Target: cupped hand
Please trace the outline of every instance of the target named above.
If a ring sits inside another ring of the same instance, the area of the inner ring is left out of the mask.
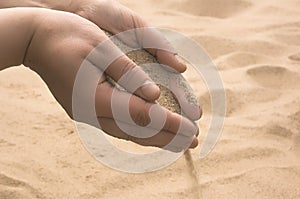
[[[96,84],[95,106],[97,119],[102,129],[107,133],[116,137],[133,141],[141,145],[163,147],[169,144],[172,139],[176,136],[176,141],[165,148],[176,152],[185,149],[187,145],[192,148],[196,147],[198,143],[196,137],[198,134],[198,127],[194,125],[191,121],[177,114],[171,112],[151,102],[159,97],[159,89],[155,85],[150,83],[150,78],[142,71],[114,45],[100,28],[93,23],[78,16],[70,13],[42,9],[33,22],[37,25],[36,26],[24,60],[24,65],[28,66],[39,74],[47,84],[50,90],[69,115],[73,118],[72,105],[73,89],[77,74],[83,62],[88,64],[95,72],[99,74]],[[110,76],[117,82],[128,74],[134,74],[129,76],[129,81],[124,81],[122,86],[128,90],[132,90],[135,95],[119,90],[115,90],[107,80],[106,75]],[[142,135],[136,136],[125,131],[120,127],[120,123],[134,131],[142,126],[147,126],[148,129],[153,129],[159,132],[152,136],[143,135],[142,131],[134,132]],[[106,55],[115,55],[116,59],[111,62],[107,62],[107,67],[102,58]],[[114,99],[120,113],[120,117],[114,115],[112,109],[112,102]],[[127,110],[123,107],[126,107],[125,99],[129,99],[129,109],[130,117],[121,117]],[[131,81],[136,81],[145,86],[138,86],[137,89],[132,87]],[[165,115],[165,120],[161,127],[159,124],[161,115]],[[88,118],[82,118],[80,121],[93,125]],[[105,48],[95,48],[104,42],[106,43]],[[88,90],[92,88],[83,85],[84,89]],[[79,96],[77,98],[85,98],[86,96]],[[135,124],[129,122],[131,118]],[[162,113],[157,116],[155,113]],[[154,117],[150,114],[154,113]]]

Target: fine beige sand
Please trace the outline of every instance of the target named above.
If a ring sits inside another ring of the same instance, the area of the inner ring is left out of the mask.
[[[172,29],[188,35],[204,47],[212,58],[220,72],[224,82],[227,96],[227,115],[222,135],[214,150],[204,159],[199,159],[199,148],[191,151],[199,181],[199,188],[203,198],[300,198],[300,52],[300,2],[295,0],[280,0],[276,1],[266,0],[145,0],[141,1],[127,0],[119,0],[140,14],[155,26]],[[0,136],[0,198],[195,198],[184,157],[165,169],[147,174],[125,174],[110,169],[95,161],[86,151],[80,141],[74,125],[54,99],[38,76],[25,67],[17,67],[0,72],[0,101],[1,105]],[[200,144],[204,139],[211,119],[210,108],[210,97],[202,79],[195,78],[190,72],[185,75],[194,89],[204,110],[204,114],[200,123],[203,134],[199,137]]]

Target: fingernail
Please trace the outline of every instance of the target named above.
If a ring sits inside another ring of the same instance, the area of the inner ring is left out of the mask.
[[[180,64],[182,69],[182,73],[183,72],[187,69],[187,67],[184,60],[178,55],[175,55],[175,57]]]
[[[198,146],[199,142],[197,138],[195,136],[190,146],[190,148],[194,149],[195,148]]]
[[[158,98],[160,94],[160,90],[158,86],[152,82],[148,80],[143,84],[143,85],[141,89],[142,93],[148,101],[149,100],[153,101],[157,99],[158,99]]]

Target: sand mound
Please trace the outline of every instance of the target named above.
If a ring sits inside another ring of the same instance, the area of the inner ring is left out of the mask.
[[[260,54],[251,53],[243,52],[233,52],[220,57],[218,59],[216,62],[217,65],[220,70],[227,70],[235,68],[239,68],[249,66],[255,64],[261,64],[266,62],[270,59],[269,58],[265,56],[261,56]]]
[[[213,58],[224,55],[234,52],[239,44],[232,40],[227,38],[214,36],[206,35],[193,35],[192,38],[200,44],[205,49],[209,52],[209,55]]]
[[[300,61],[300,53],[296,54],[294,54],[290,56],[289,57],[290,60],[295,61]]]
[[[1,193],[0,197],[3,198],[28,198],[29,196],[33,198],[38,197],[42,197],[42,195],[36,190],[26,182],[19,180],[13,178],[6,175],[0,173],[0,193]]]
[[[272,88],[276,89],[277,88],[300,88],[300,84],[295,84],[300,78],[300,76],[289,70],[283,67],[279,66],[271,66],[265,65],[261,66],[260,66],[247,70],[247,74],[256,82],[260,85],[264,87]]]
[[[174,4],[172,5],[180,12],[186,12],[187,14],[191,14],[197,16],[204,16],[218,18],[226,18],[234,16],[237,14],[242,12],[251,7],[252,4],[250,2],[241,0],[196,0],[198,1],[192,0],[184,0],[186,1],[181,1]]]

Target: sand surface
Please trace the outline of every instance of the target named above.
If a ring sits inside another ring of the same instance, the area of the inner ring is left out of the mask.
[[[294,0],[262,1],[246,0],[146,0],[141,1],[127,0],[120,0],[156,26],[179,31],[191,37],[205,48],[216,64],[224,81],[227,97],[227,115],[221,138],[213,152],[203,160],[198,159],[199,149],[193,150],[192,154],[200,183],[203,198],[300,198],[300,52],[300,22],[299,1]],[[73,123],[56,102],[38,76],[23,66],[0,72],[1,109],[0,132],[0,198],[179,198],[194,198],[190,184],[184,157],[165,169],[152,173],[135,175],[121,173],[110,169],[97,162],[89,155],[81,144]],[[192,74],[186,74],[204,109],[204,115],[201,121],[201,128],[204,133],[208,129],[210,118],[210,106],[209,95],[203,80],[194,78]],[[204,134],[199,137],[200,143],[204,138]]]

